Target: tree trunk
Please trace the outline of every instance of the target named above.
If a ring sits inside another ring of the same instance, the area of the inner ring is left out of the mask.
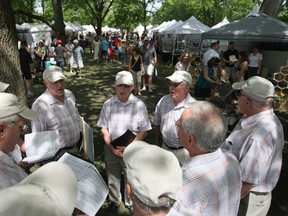
[[[281,7],[283,3],[283,0],[264,0],[260,8],[260,11],[272,17],[277,18],[278,15]]]
[[[12,9],[10,0],[1,0],[0,3],[0,80],[3,82],[10,84],[10,85],[6,91],[15,94],[19,99],[21,101],[25,104],[27,103],[26,91],[20,67],[20,62],[18,49],[17,42],[17,35],[15,23],[15,18]]]
[[[63,18],[62,4],[62,0],[52,0],[52,4],[54,12],[54,24],[53,24],[55,28],[56,37],[57,39],[61,39],[63,42],[64,45],[65,43],[65,26]]]

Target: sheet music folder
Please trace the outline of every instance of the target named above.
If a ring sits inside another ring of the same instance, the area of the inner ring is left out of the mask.
[[[128,129],[124,134],[117,138],[112,141],[111,142],[111,146],[112,144],[114,148],[117,148],[117,146],[127,146],[135,139],[136,135],[135,135]]]

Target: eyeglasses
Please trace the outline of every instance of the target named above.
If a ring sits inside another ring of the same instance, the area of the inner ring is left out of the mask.
[[[180,84],[181,86],[182,82],[178,83],[169,82],[168,84],[170,88],[171,87],[174,86],[172,87],[177,88]]]
[[[243,94],[242,94],[241,90],[236,90],[234,93],[237,99],[238,99],[242,96],[246,97],[248,100],[251,100],[249,97]]]
[[[24,133],[28,130],[28,125],[26,124],[21,125],[18,123],[14,121],[10,122],[20,127],[23,134]]]

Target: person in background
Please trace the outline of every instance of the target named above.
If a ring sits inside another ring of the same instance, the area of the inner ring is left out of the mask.
[[[92,45],[94,52],[94,59],[98,64],[99,62],[99,54],[100,50],[101,46],[100,48],[100,43],[98,37],[96,36],[95,35]]]
[[[259,53],[259,49],[258,46],[254,46],[253,48],[253,52],[249,54],[248,59],[249,63],[247,71],[244,76],[244,80],[246,80],[253,76],[259,76],[261,71],[262,61],[263,61],[263,57],[261,53]]]
[[[9,154],[12,152],[20,139],[20,135],[25,132],[28,128],[27,124],[27,120],[31,120],[37,117],[37,113],[31,110],[18,101],[18,98],[14,95],[9,93],[5,93],[1,92],[0,95],[0,152],[0,190],[17,184],[25,178],[27,174],[13,159]]]
[[[25,81],[26,88],[28,97],[32,97],[34,95],[32,91],[32,74],[31,74],[34,70],[34,66],[33,61],[31,55],[27,50],[27,41],[22,41],[21,44],[21,46],[19,50],[20,64],[21,68],[22,76]]]
[[[80,44],[76,38],[73,42],[74,46],[73,51],[73,59],[72,70],[73,68],[76,72],[76,74],[81,80],[83,77],[83,67],[84,69],[83,59],[84,51],[82,47],[78,45]]]
[[[140,48],[140,55],[142,56],[144,67],[145,75],[143,75],[142,78],[142,80],[143,88],[140,90],[145,91],[146,89],[145,74],[146,75],[147,75],[148,86],[149,88],[149,93],[153,93],[152,86],[152,77],[154,70],[154,69],[157,64],[157,54],[154,46],[150,42],[148,37],[145,37],[144,39],[144,43]]]
[[[215,68],[220,64],[220,59],[217,57],[213,57],[208,61],[207,66],[205,66],[202,70],[202,72],[200,72],[200,76],[198,78],[195,86],[194,93],[195,98],[200,99],[206,99],[204,100],[210,101],[214,96],[214,89],[216,88],[216,84],[218,84],[220,82],[215,72]]]
[[[135,95],[141,96],[141,76],[143,75],[144,71],[144,69],[142,57],[140,54],[140,50],[138,47],[134,47],[131,55],[129,61],[128,70],[132,73],[134,81],[134,83]]]
[[[151,130],[151,126],[147,110],[145,104],[131,93],[133,89],[134,83],[132,74],[128,71],[121,71],[116,74],[115,85],[116,91],[116,95],[106,101],[103,105],[97,125],[101,127],[101,131],[105,142],[104,149],[105,166],[108,180],[109,194],[110,205],[109,206],[109,214],[113,215],[117,215],[117,210],[122,202],[121,187],[121,181],[122,173],[126,173],[126,168],[123,159],[123,151],[125,150],[125,146],[119,146],[113,147],[111,142],[125,133],[129,129],[135,136],[134,141],[139,140],[143,140],[146,136],[148,131]],[[126,192],[124,200],[126,208],[128,208],[131,213],[132,211],[132,204]]]
[[[183,185],[179,197],[167,216],[177,216],[183,214],[192,216],[196,213],[198,215],[237,216],[240,199],[241,183],[241,169],[239,163],[233,154],[220,148],[225,139],[227,130],[226,121],[219,109],[212,104],[206,101],[196,101],[186,108],[177,122],[179,141],[182,145],[189,153],[189,158],[182,167]]]
[[[237,68],[237,73],[238,71],[237,75],[234,80],[237,82],[243,81],[244,79],[244,75],[246,74],[248,67],[248,57],[246,51],[240,51],[240,58],[238,64],[237,62],[238,67]],[[233,80],[233,77],[232,78]]]
[[[127,168],[127,176],[128,182],[126,186],[128,194],[133,202],[134,212],[134,216],[163,216],[167,214],[179,196],[182,185],[182,171],[178,161],[174,154],[154,145],[151,145],[142,141],[135,141],[128,146],[124,151],[123,155],[123,159]]]
[[[78,110],[76,106],[76,100],[74,94],[69,90],[65,88],[65,80],[66,78],[61,68],[57,66],[52,65],[44,71],[43,75],[43,79],[46,86],[47,87],[44,93],[38,97],[32,105],[32,109],[40,115],[32,121],[32,132],[49,131],[58,130],[60,136],[59,141],[60,148],[65,148],[70,152],[74,153],[78,153],[79,146],[81,145],[82,139],[80,130],[81,128],[80,124],[81,122],[80,116]]]
[[[223,53],[222,60],[225,64],[225,74],[223,78],[223,81],[227,82],[232,80],[231,77],[235,77],[234,71],[234,67],[236,63],[239,59],[239,54],[238,50],[235,49],[235,43],[232,41],[230,41],[228,47],[228,49]]]
[[[77,193],[77,179],[72,169],[63,163],[57,162],[52,162],[40,168],[28,176],[19,183],[18,184],[0,191],[0,214],[5,215],[18,216],[22,215],[37,216],[71,216],[76,205]]]
[[[64,66],[66,57],[66,52],[65,47],[62,46],[62,40],[58,39],[60,40],[57,40],[57,47],[55,49],[55,59],[57,63],[57,67],[58,66],[63,70],[64,70]]]
[[[108,57],[108,52],[109,44],[106,37],[104,36],[102,39],[101,44],[101,46],[102,58],[107,60],[104,61],[107,61]]]
[[[69,37],[65,46],[66,54],[66,62],[68,69],[70,72],[71,74],[72,72],[73,58],[73,54],[74,44],[72,43],[72,39],[70,38]]]
[[[180,70],[185,71],[189,73],[190,73],[190,66],[191,68],[190,59],[189,52],[184,52],[184,54],[183,52],[179,58],[179,61],[177,62],[175,66],[174,71],[178,71]]]
[[[183,148],[179,141],[177,134],[177,128],[175,127],[175,123],[180,117],[185,108],[189,106],[189,104],[196,101],[189,93],[190,88],[192,81],[192,77],[188,72],[182,71],[176,71],[170,76],[166,77],[169,81],[169,94],[162,97],[157,104],[155,109],[155,113],[154,122],[155,130],[156,144],[169,151],[175,154],[179,161],[181,166],[189,157],[187,150]]]
[[[41,40],[38,44],[38,46],[35,53],[36,53],[36,55],[38,59],[38,64],[41,69],[42,67],[44,71],[45,67],[45,64],[47,52],[47,50],[43,42]]]
[[[242,172],[242,178],[241,199],[238,216],[260,216],[267,215],[271,202],[272,197],[271,193],[275,187],[280,175],[282,162],[282,153],[284,145],[284,136],[282,124],[274,113],[272,105],[275,94],[275,90],[273,84],[267,79],[258,76],[254,76],[245,81],[235,83],[231,86],[235,91],[237,99],[239,112],[243,114],[243,118],[239,122],[224,143],[222,148],[227,149],[236,156],[240,164]]]

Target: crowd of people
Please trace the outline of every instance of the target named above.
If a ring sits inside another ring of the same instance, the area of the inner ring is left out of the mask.
[[[251,55],[235,50],[234,43],[230,42],[227,51],[220,56],[218,42],[213,43],[208,51],[204,53],[199,77],[196,83],[194,96],[190,94],[194,70],[191,58],[196,62],[196,56],[189,53],[183,53],[175,67],[175,71],[165,78],[169,87],[169,93],[163,96],[155,106],[153,129],[155,133],[155,143],[149,144],[144,141],[148,133],[152,128],[146,106],[139,96],[148,88],[149,93],[153,93],[152,82],[153,72],[158,61],[156,49],[149,39],[145,37],[142,44],[132,46],[126,69],[117,73],[115,77],[115,95],[105,101],[102,107],[97,124],[101,129],[104,142],[104,156],[109,192],[109,215],[116,215],[122,200],[130,215],[141,216],[147,215],[156,216],[241,215],[267,215],[271,201],[271,193],[275,187],[280,175],[284,142],[283,128],[272,107],[275,92],[273,84],[268,80],[259,76],[263,57],[255,46]],[[23,184],[32,180],[37,173],[41,173],[41,169],[53,162],[48,161],[38,166],[44,166],[30,174],[31,166],[22,162],[16,163],[12,155],[13,150],[25,155],[25,144],[21,135],[27,131],[27,121],[31,120],[32,132],[49,131],[58,131],[60,149],[77,155],[83,139],[79,114],[74,94],[65,87],[65,74],[62,66],[68,56],[72,58],[69,62],[71,68],[79,68],[79,77],[83,77],[83,50],[78,40],[70,41],[62,48],[62,41],[58,40],[55,49],[57,65],[46,65],[42,76],[46,89],[34,102],[31,109],[20,103],[17,97],[9,93],[0,93],[0,188],[5,195],[5,190],[24,191]],[[243,116],[227,138],[227,121],[218,108],[209,102],[214,93],[215,85],[220,82],[231,82],[238,105],[238,110]],[[121,46],[121,39],[113,43],[106,36],[92,42],[94,50],[93,57],[97,63],[99,56],[105,60],[112,46]],[[61,215],[69,215],[75,206],[63,201],[63,208],[68,210]],[[73,174],[71,183],[62,190],[76,190]],[[46,54],[39,45],[39,64]],[[1,92],[9,86],[0,82]],[[225,73],[222,73],[221,61],[225,66]],[[126,137],[115,145],[113,141]],[[71,202],[75,203],[75,196],[71,196]],[[22,71],[25,79],[31,78]],[[6,200],[16,203],[13,197]],[[127,184],[123,192],[120,187]],[[238,68],[240,72],[235,72],[233,68]],[[128,135],[130,142],[125,141]],[[31,207],[27,212],[35,210]],[[51,213],[56,209],[51,208]],[[27,45],[23,43],[23,49]],[[68,176],[70,171],[66,170]]]

